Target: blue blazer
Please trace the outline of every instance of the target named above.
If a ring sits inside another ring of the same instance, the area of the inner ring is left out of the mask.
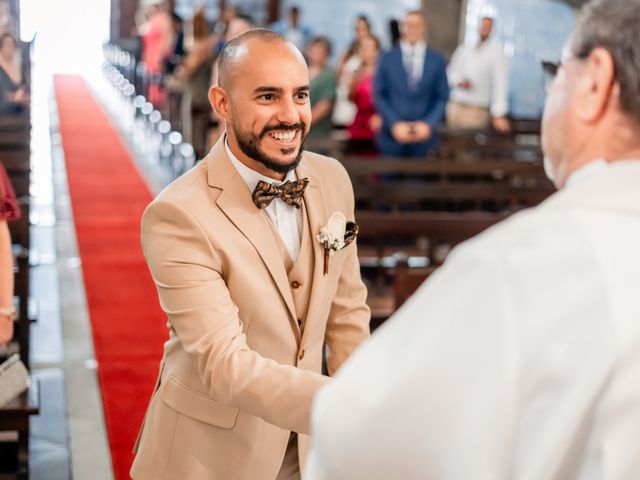
[[[399,45],[381,56],[374,80],[374,105],[383,118],[383,124],[376,140],[379,148],[383,153],[393,155],[422,155],[437,145],[437,137],[433,137],[427,142],[418,144],[400,145],[392,137],[390,131],[392,125],[399,121],[423,121],[430,125],[434,131],[443,120],[449,95],[449,88],[446,72],[446,61],[440,53],[430,48],[426,48],[423,73],[421,78],[413,89],[409,85],[409,80],[403,63],[401,49]]]

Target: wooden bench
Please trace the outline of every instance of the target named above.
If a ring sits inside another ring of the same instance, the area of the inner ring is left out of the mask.
[[[372,310],[371,328],[374,329],[396,310],[415,290],[423,280],[441,264],[452,247],[482,232],[486,229],[508,217],[510,213],[472,212],[433,212],[429,211],[393,212],[356,211],[356,221],[360,228],[358,239],[358,251],[363,275],[369,287],[368,303]],[[417,260],[418,267],[413,266],[411,260]]]
[[[495,157],[510,159],[533,160],[542,158],[540,143],[539,123],[531,122],[517,122],[512,125],[512,132],[505,134],[499,133],[491,129],[486,130],[462,129],[450,129],[443,127],[439,129],[441,141],[437,153],[439,157],[454,158],[478,158]]]
[[[39,388],[37,382],[32,382],[30,389],[12,400],[6,405],[0,408],[0,432],[8,433],[11,438],[11,432],[17,432],[17,438],[8,441],[0,442],[0,450],[9,450],[10,454],[1,456],[6,460],[1,463],[0,478],[13,478],[19,480],[27,480],[29,476],[29,467],[28,463],[29,453],[29,420],[32,415],[38,415],[40,408]]]
[[[31,124],[29,111],[25,111],[23,112],[0,115],[0,132],[19,132],[30,131],[31,127]]]

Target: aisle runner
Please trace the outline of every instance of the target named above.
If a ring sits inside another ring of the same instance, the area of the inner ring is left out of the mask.
[[[57,76],[54,81],[71,199],[98,366],[98,371],[112,458],[116,479],[127,479],[132,459],[132,447],[156,378],[163,343],[168,335],[163,314],[159,307],[156,291],[142,255],[139,236],[141,214],[152,197],[134,166],[117,133],[81,78],[76,76]]]

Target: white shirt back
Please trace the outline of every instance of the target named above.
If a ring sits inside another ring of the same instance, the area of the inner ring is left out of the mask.
[[[312,417],[314,443],[305,480],[382,479],[601,480],[634,480],[640,477],[640,159],[593,167],[574,176],[566,187],[538,207],[518,214],[453,250],[443,267],[367,342],[343,366],[333,381],[317,395]]]

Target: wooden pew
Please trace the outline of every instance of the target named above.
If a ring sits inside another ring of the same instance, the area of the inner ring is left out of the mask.
[[[19,132],[30,131],[31,127],[30,116],[29,111],[23,111],[25,112],[14,113],[10,114],[0,115],[0,132]]]
[[[378,159],[366,159],[350,156],[342,161],[352,180],[358,209],[394,208],[420,210],[430,209],[443,210],[485,209],[496,210],[512,210],[537,204],[554,191],[554,187],[546,177],[541,162],[524,162],[498,159],[468,160],[457,161],[439,158],[425,159],[406,159],[390,157],[382,157]]]
[[[29,229],[30,144],[31,138],[30,111],[28,109],[20,114],[0,116],[0,160],[6,168],[20,202],[22,210],[21,221],[9,223],[14,247],[15,294],[17,298],[19,317],[15,325],[15,334],[9,350],[17,348],[22,360],[29,369],[30,322],[28,308],[30,290],[29,281],[29,250],[30,246]],[[0,478],[29,479],[29,417],[39,413],[40,402],[37,383],[33,383],[30,390],[0,409],[0,432],[17,433],[16,441],[3,441],[0,446],[4,452],[10,451],[10,455],[0,455]],[[26,82],[30,85],[30,43],[21,42],[22,62]],[[5,471],[8,464],[10,475],[6,478]]]
[[[465,129],[449,129],[443,126],[439,130],[441,141],[438,149],[437,156],[445,158],[474,158],[499,157],[510,159],[533,160],[543,158],[540,146],[540,139],[539,122],[531,122],[521,121],[512,123],[512,131],[506,134],[497,132],[492,129],[485,130]]]
[[[381,246],[389,245],[394,239],[424,237],[428,239],[427,248],[425,252],[431,262],[442,263],[437,261],[436,250],[439,244],[444,243],[453,246],[478,234],[493,225],[508,217],[510,213],[472,212],[436,212],[426,211],[404,212],[390,212],[356,211],[356,221],[359,226],[358,242],[359,246],[369,244]]]
[[[8,468],[14,472],[11,476],[6,476],[0,472],[0,478],[13,478],[23,480],[29,479],[29,467],[28,463],[29,453],[29,419],[31,415],[39,415],[40,403],[38,383],[34,381],[29,390],[11,401],[6,405],[0,408],[0,432],[17,432],[17,439],[13,442],[0,442],[0,451],[15,448],[15,455],[0,455],[1,463],[9,463]],[[14,457],[13,462],[8,457]]]
[[[369,286],[369,295],[368,302],[372,310],[371,328],[375,329],[403,303],[415,290],[444,260],[448,251],[456,245],[480,233],[486,229],[508,217],[510,213],[472,212],[433,212],[427,211],[397,212],[356,211],[356,221],[360,228],[358,239],[358,250],[363,274]],[[416,239],[423,244],[420,248],[410,242]],[[420,267],[415,268],[411,267],[411,260],[416,260]]]

